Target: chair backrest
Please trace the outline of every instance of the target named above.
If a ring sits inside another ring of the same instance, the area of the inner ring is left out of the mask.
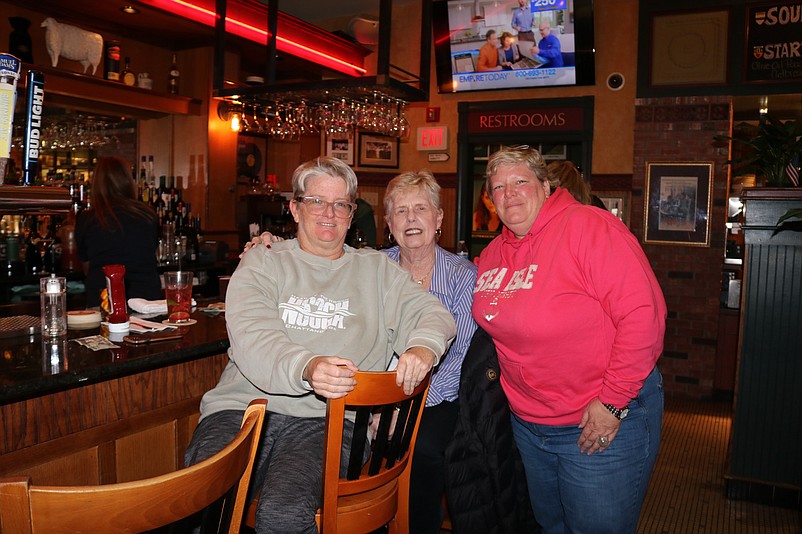
[[[232,442],[217,454],[193,466],[160,476],[131,482],[92,486],[32,486],[29,477],[17,477],[0,480],[0,532],[16,534],[102,532],[107,533],[140,532],[167,525],[196,513],[225,497],[224,517],[216,519],[216,531],[225,532],[226,523],[230,533],[239,532],[247,492],[265,413],[266,400],[254,400],[245,412],[241,429]]]
[[[362,494],[368,501],[378,488],[389,487],[396,496],[390,516],[382,519],[381,514],[367,514],[369,506],[360,506],[366,518],[359,526],[369,532],[385,524],[395,516],[396,511],[407,514],[409,478],[412,456],[429,384],[430,373],[410,396],[404,394],[403,388],[396,386],[396,372],[356,372],[357,386],[344,398],[328,400],[323,465],[323,506],[320,514],[321,532],[328,534],[338,532],[338,504],[341,497],[355,498]],[[356,411],[351,453],[348,462],[348,472],[345,478],[339,478],[341,459],[342,437],[346,407]],[[368,438],[369,425],[374,414],[381,414],[376,437],[370,442]],[[356,532],[354,524],[349,522],[349,528],[341,531]],[[371,452],[367,463],[363,462],[368,446]],[[393,413],[398,412],[393,426]]]

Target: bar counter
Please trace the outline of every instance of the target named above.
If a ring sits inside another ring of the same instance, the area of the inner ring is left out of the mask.
[[[193,325],[177,328],[182,335],[182,340],[133,345],[122,342],[115,343],[119,348],[94,351],[78,343],[74,339],[100,334],[100,328],[81,330],[70,329],[67,335],[50,341],[38,334],[29,336],[0,339],[0,353],[4,354],[0,366],[0,405],[6,404],[82,386],[226,352],[229,345],[226,331],[224,313],[214,317],[195,311],[191,317],[199,322]],[[160,322],[164,316],[148,319]]]
[[[3,357],[0,361],[0,477],[27,473],[38,484],[66,485],[122,482],[165,473],[181,467],[183,452],[197,422],[200,396],[216,384],[228,360],[226,353],[228,346],[224,314],[212,316],[196,311],[191,315],[198,323],[178,329],[184,334],[181,340],[135,345],[119,342],[117,348],[94,351],[77,343],[74,339],[99,334],[101,329],[71,330],[54,344],[38,335],[0,339],[0,347]],[[149,320],[161,321],[163,315]]]

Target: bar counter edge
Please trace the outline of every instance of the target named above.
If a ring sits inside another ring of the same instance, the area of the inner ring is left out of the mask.
[[[117,342],[118,348],[92,351],[76,343],[73,338],[97,334],[99,330],[71,331],[66,338],[57,340],[64,354],[63,369],[47,359],[53,355],[39,334],[27,340],[0,340],[4,359],[0,369],[0,477],[27,474],[36,484],[75,485],[123,482],[166,473],[181,467],[183,453],[197,423],[200,397],[216,384],[227,362],[228,343],[224,315],[211,317],[196,311],[192,316],[198,323],[181,329],[184,334],[181,340],[133,346]],[[16,359],[18,365],[11,369],[8,364]]]

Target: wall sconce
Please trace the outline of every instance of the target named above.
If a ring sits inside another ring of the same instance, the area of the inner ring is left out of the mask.
[[[762,117],[768,114],[768,96],[764,95],[759,97],[759,113],[761,117]]]
[[[220,101],[217,108],[218,116],[221,120],[229,123],[229,126],[232,131],[239,132],[241,128],[242,106],[239,102],[234,102]]]

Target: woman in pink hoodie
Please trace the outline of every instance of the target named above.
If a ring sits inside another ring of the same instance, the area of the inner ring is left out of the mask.
[[[492,336],[498,352],[502,386],[511,406],[515,440],[524,461],[533,511],[545,534],[571,532],[634,533],[659,445],[663,408],[662,379],[655,364],[662,351],[666,312],[663,294],[638,241],[613,214],[577,202],[568,191],[558,187],[552,192],[545,162],[536,149],[506,146],[491,156],[486,173],[486,186],[505,228],[481,254],[472,311],[476,322]]]

